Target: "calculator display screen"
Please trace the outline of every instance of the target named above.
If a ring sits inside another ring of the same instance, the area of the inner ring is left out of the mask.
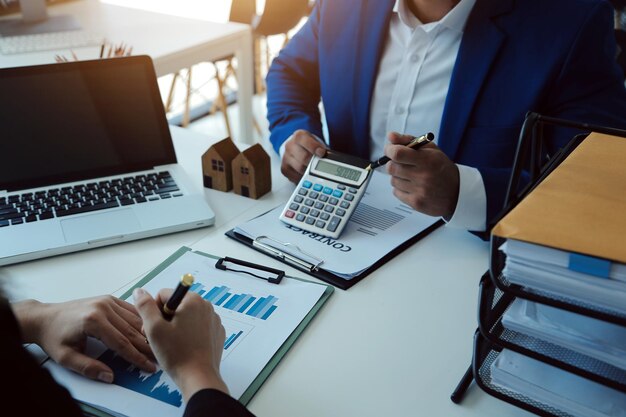
[[[348,168],[344,166],[331,163],[326,160],[320,160],[316,166],[315,170],[325,173],[330,174],[335,176],[353,181],[358,181],[361,175],[361,170],[354,169]]]

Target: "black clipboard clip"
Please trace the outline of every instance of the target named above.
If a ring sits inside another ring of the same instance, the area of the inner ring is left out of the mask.
[[[301,249],[297,245],[290,243],[285,243],[267,236],[259,236],[252,241],[252,246],[299,269],[311,272],[318,271],[320,266],[324,261]],[[263,241],[272,242],[275,244],[273,245]],[[297,252],[299,256],[293,254]],[[279,249],[278,247],[282,247],[284,249]],[[305,257],[309,259],[304,259]]]
[[[280,284],[285,275],[284,271],[238,259],[229,257],[225,257],[218,260],[215,266],[216,268],[221,270],[247,274],[257,278],[265,280],[273,284]],[[253,270],[269,272],[276,275],[275,277],[268,277],[256,274],[250,271],[241,269],[234,269],[225,264],[229,263],[242,266]]]

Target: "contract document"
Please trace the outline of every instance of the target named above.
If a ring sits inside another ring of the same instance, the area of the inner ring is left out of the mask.
[[[366,192],[340,237],[336,239],[323,236],[280,222],[279,217],[283,208],[282,206],[236,227],[234,232],[252,240],[290,254],[337,276],[348,280],[358,275],[408,240],[437,223],[441,219],[419,213],[393,196],[389,176],[375,171]]]

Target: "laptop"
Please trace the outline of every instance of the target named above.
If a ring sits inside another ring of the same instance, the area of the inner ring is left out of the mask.
[[[143,238],[212,225],[215,216],[200,191],[192,188],[182,168],[178,165],[160,94],[152,61],[146,56],[0,69],[0,266]]]

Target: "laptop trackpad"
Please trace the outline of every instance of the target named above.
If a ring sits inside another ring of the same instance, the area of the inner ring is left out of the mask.
[[[71,243],[80,243],[109,237],[114,238],[120,238],[131,233],[139,231],[141,228],[139,220],[132,209],[123,209],[111,212],[97,213],[83,216],[76,218],[62,220],[61,224],[66,242]]]

